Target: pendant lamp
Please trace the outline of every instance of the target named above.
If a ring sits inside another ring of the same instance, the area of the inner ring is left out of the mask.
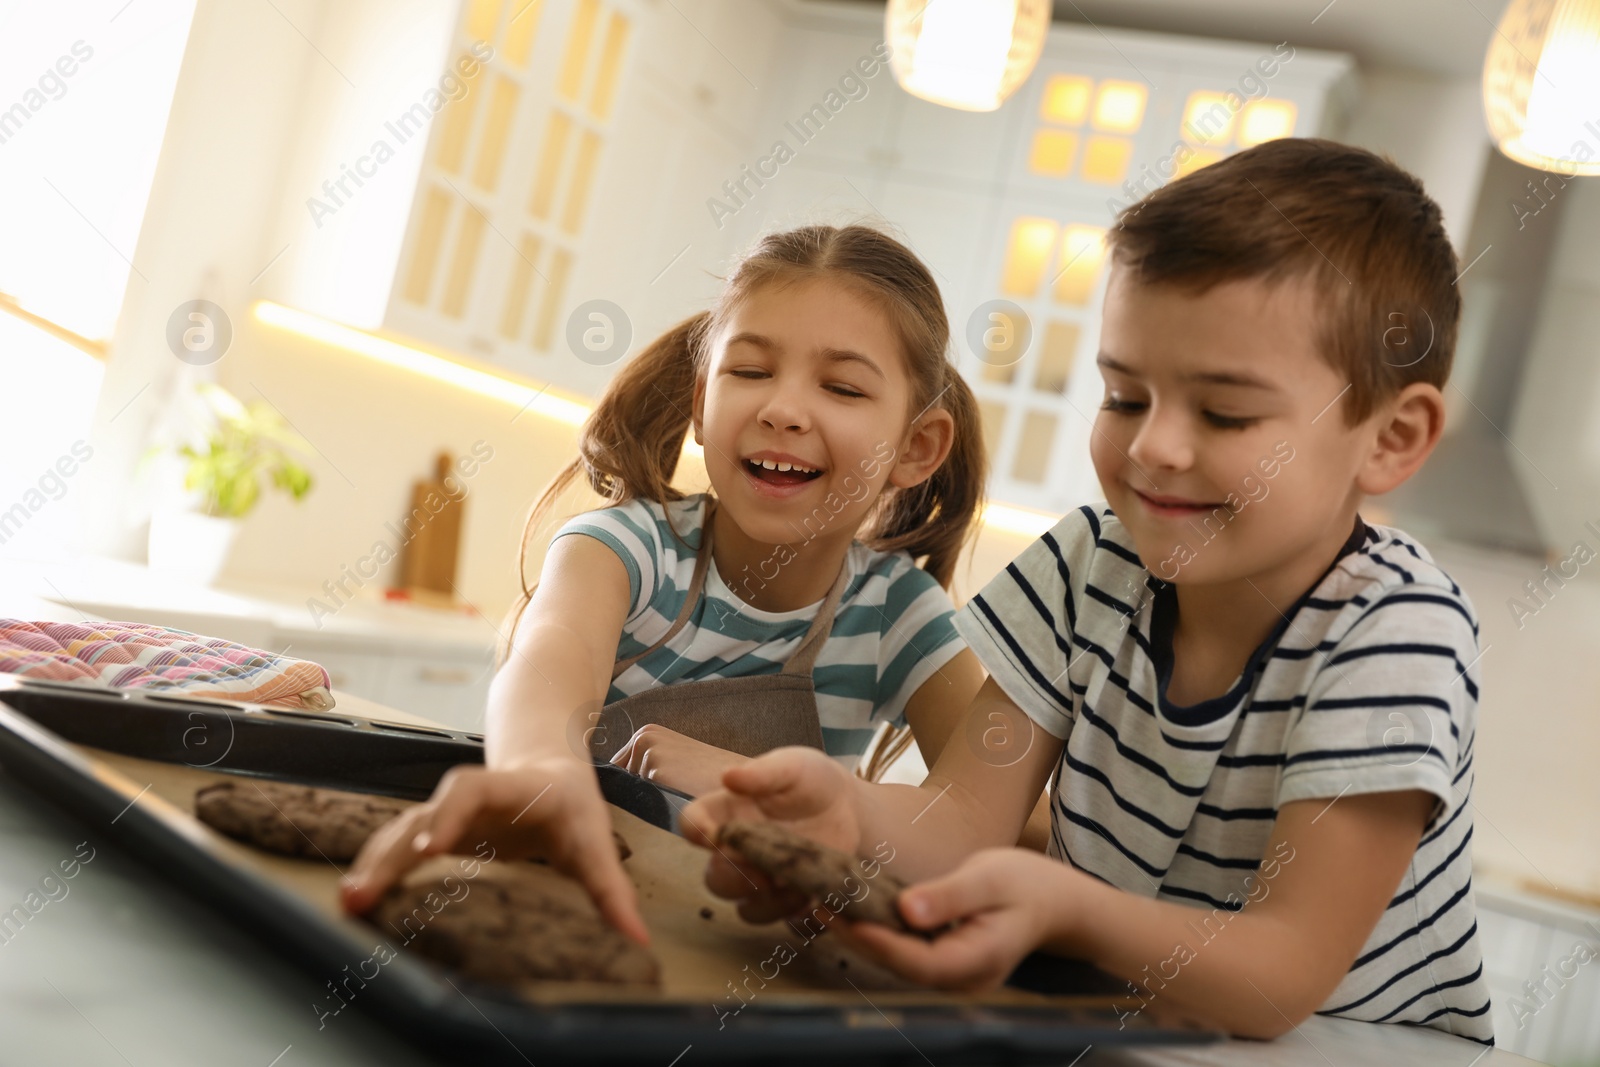
[[[975,112],[994,111],[1022,84],[1037,63],[1051,19],[1050,0],[888,0],[884,32],[891,49],[891,66],[898,83],[911,95],[948,107]]]
[[[1484,106],[1489,130],[1500,150],[1508,157],[1528,166],[1569,175],[1600,175],[1600,0],[1512,0],[1502,17],[1487,52],[1483,77]]]

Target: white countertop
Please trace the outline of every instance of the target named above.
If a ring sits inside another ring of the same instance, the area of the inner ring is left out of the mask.
[[[0,1028],[7,1050],[24,1063],[125,1064],[252,1064],[297,1067],[304,1064],[405,1065],[433,1063],[356,1012],[319,1031],[310,1006],[320,994],[313,982],[229,926],[167,891],[142,868],[105,847],[73,883],[69,897],[49,904],[12,942],[0,944]],[[1314,1017],[1275,1042],[1234,1041],[1187,1049],[1087,1050],[1078,1067],[1177,1067],[1181,1065],[1264,1067],[1387,1064],[1501,1067],[1537,1062],[1425,1029]],[[288,626],[309,624],[305,610],[262,593],[237,590],[166,590],[141,567],[105,562],[70,574],[42,567],[0,574],[0,616],[74,621],[119,598],[169,597],[168,605],[206,617],[255,621],[275,610]],[[85,836],[86,831],[0,772],[0,911],[17,901]],[[398,629],[435,651],[442,639],[480,648],[485,621],[398,604],[351,604],[318,633],[339,632],[358,642],[378,631],[390,642]],[[340,712],[378,719],[436,726],[432,720],[347,694],[336,694]]]
[[[95,858],[69,884],[68,896],[49,903],[8,943],[0,944],[0,1025],[7,1063],[68,1063],[80,1067],[237,1064],[258,1067],[425,1067],[437,1063],[359,1012],[342,1013],[320,1029],[314,1007],[324,996],[317,980],[282,961],[237,929],[167,889],[138,863],[117,853],[105,832],[83,827],[0,772],[0,905],[16,903],[85,838],[96,847]],[[1210,1046],[1121,1051],[1089,1049],[1077,1067],[1328,1067],[1403,1064],[1445,1067],[1511,1067],[1534,1062],[1429,1030],[1313,1017],[1291,1035],[1273,1042],[1231,1041]],[[527,1049],[531,1062],[539,1062],[537,1049]]]
[[[319,1029],[315,1009],[323,994],[315,979],[285,963],[238,930],[166,888],[143,867],[115,851],[108,829],[85,828],[0,772],[0,910],[18,901],[87,838],[97,855],[69,884],[69,895],[49,903],[0,950],[0,1026],[7,1062],[126,1066],[131,1064],[386,1067],[422,1067],[443,1061],[430,1059],[358,1012],[343,1013]],[[1201,1047],[1136,1050],[1086,1050],[1079,1067],[1182,1067],[1313,1067],[1402,1064],[1445,1067],[1507,1067],[1535,1062],[1431,1030],[1315,1017],[1275,1042],[1232,1041]],[[427,724],[427,719],[347,696],[340,698],[340,710],[369,717]]]
[[[448,610],[384,599],[365,590],[341,604],[322,591],[238,583],[212,588],[190,584],[140,565],[98,557],[42,561],[0,561],[0,614],[24,618],[80,619],[86,616],[118,621],[153,621],[258,647],[270,647],[275,634],[286,640],[360,648],[380,647],[391,652],[458,653],[467,659],[482,656],[494,647],[499,620],[487,620],[468,608]],[[67,607],[73,614],[40,614],[47,603]],[[333,612],[314,612],[307,602],[314,595]]]

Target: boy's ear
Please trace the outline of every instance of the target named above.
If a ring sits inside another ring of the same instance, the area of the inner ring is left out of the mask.
[[[1404,388],[1376,418],[1376,432],[1371,451],[1357,476],[1357,486],[1366,495],[1377,495],[1391,491],[1412,476],[1424,464],[1436,445],[1444,429],[1446,410],[1442,395],[1436,386],[1422,382],[1414,382]]]
[[[954,433],[954,419],[947,410],[936,408],[927,412],[909,430],[889,476],[889,483],[899,488],[909,488],[920,484],[932,475],[946,459],[953,445]]]
[[[704,446],[702,430],[704,413],[705,387],[705,378],[697,377],[694,388],[691,419],[693,438],[696,444]]]

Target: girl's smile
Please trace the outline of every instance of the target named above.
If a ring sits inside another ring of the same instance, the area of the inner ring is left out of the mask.
[[[746,476],[754,483],[757,490],[771,495],[776,499],[784,499],[799,494],[821,478],[824,472],[819,465],[808,464],[788,453],[779,453],[766,450],[744,458],[743,465]]]

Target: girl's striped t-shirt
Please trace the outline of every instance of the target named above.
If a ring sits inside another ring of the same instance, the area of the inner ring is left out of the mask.
[[[955,625],[998,684],[1039,727],[1066,742],[1052,784],[1052,855],[1126,891],[1201,908],[1187,950],[1198,954],[1247,900],[1259,901],[1293,853],[1265,857],[1277,812],[1285,803],[1400,790],[1423,790],[1438,800],[1402,882],[1351,968],[1320,1012],[1359,1020],[1423,1024],[1488,1044],[1493,1037],[1471,885],[1472,761],[1478,701],[1478,622],[1468,597],[1417,542],[1400,530],[1357,522],[1337,558],[1253,655],[1228,693],[1185,707],[1166,700],[1177,610],[1175,589],[1145,569],[1124,526],[1104,503],[1074,510],[1026,550],[961,610]]]
[[[953,627],[954,607],[946,591],[904,551],[884,553],[853,540],[844,563],[850,573],[828,637],[815,660],[813,678],[826,751],[853,764],[882,722],[903,723],[906,703],[915,692],[966,646]],[[755,609],[735,593],[713,562],[706,573],[704,594],[685,626],[665,645],[635,663],[611,682],[607,703],[659,685],[716,678],[777,674],[800,644],[823,602],[780,613]],[[657,642],[677,617],[692,581],[707,496],[697,493],[667,505],[640,499],[574,516],[554,535],[585,534],[603,542],[617,554],[627,570],[632,600],[617,652],[620,661]],[[733,575],[734,584],[757,589],[762,574]],[[769,580],[781,557],[762,569]]]

